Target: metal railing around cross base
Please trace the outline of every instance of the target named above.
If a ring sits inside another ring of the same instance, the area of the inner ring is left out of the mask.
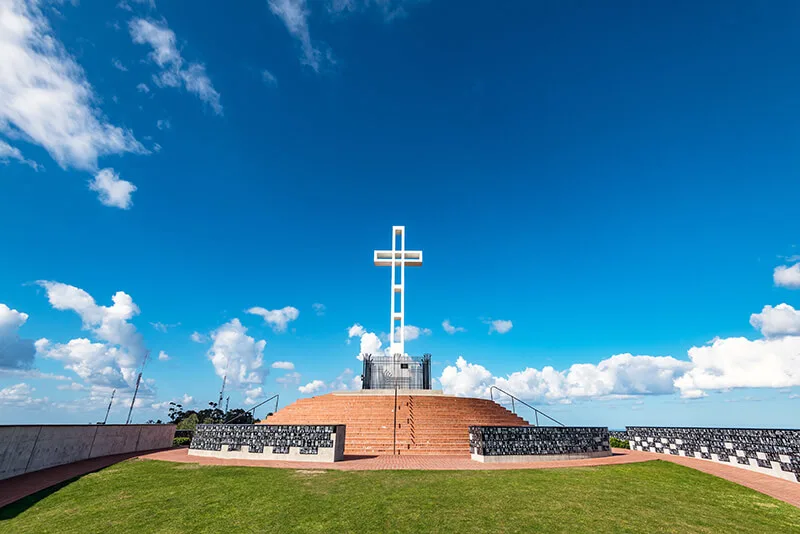
[[[278,408],[279,394],[275,394],[275,395],[256,405],[251,408],[243,413],[238,415],[230,420],[224,422],[223,424],[228,424],[243,416],[248,413],[252,413],[254,419],[255,413],[255,409],[265,404],[275,398],[275,409],[273,413],[277,412]]]
[[[506,395],[511,398],[512,412],[516,415],[515,406],[515,401],[518,402],[531,409],[535,412],[535,426],[539,427],[539,421],[538,416],[540,414],[548,419],[561,426],[565,426],[564,424],[558,421],[515,396],[496,386],[490,386],[490,397],[493,402],[494,400],[493,395],[493,391],[496,390]]]

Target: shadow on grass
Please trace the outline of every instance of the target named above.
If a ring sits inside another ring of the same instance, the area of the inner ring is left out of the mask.
[[[22,498],[5,506],[0,509],[0,521],[4,521],[12,519],[30,508],[42,500],[81,478],[90,473],[86,473],[62,482]]]

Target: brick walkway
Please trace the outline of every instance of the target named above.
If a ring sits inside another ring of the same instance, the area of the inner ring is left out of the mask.
[[[619,449],[614,449],[614,455],[610,457],[582,460],[501,464],[486,464],[473,461],[467,456],[400,456],[346,457],[345,461],[329,464],[299,462],[231,460],[190,456],[186,447],[140,454],[134,453],[97,458],[27,474],[0,481],[0,508],[19,499],[74,477],[95,471],[132,457],[145,459],[211,465],[248,466],[301,469],[329,469],[354,471],[365,470],[396,470],[400,469],[441,470],[489,470],[579,467],[626,464],[660,459],[693,468],[734,482],[771,496],[800,508],[800,484],[738,468],[698,459]]]

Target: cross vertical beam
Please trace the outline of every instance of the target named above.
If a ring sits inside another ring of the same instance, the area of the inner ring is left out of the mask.
[[[405,251],[405,226],[392,226],[392,250],[374,250],[374,265],[379,266],[390,266],[392,271],[391,276],[391,294],[390,351],[392,355],[399,354],[405,354],[404,344],[405,340],[405,316],[404,312],[405,280],[405,266],[422,266],[422,251]],[[396,248],[399,235],[400,249]],[[399,284],[397,278],[397,270],[399,266]],[[399,311],[397,307],[397,299],[399,295]]]

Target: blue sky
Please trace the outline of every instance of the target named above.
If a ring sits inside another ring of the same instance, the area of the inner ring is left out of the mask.
[[[223,372],[235,368],[229,390],[234,407],[280,392],[282,405],[308,394],[355,386],[360,349],[386,345],[389,269],[372,266],[372,250],[390,247],[391,225],[406,225],[408,248],[424,250],[425,265],[407,271],[406,323],[419,328],[407,351],[433,354],[437,387],[463,395],[483,395],[492,383],[509,389],[571,424],[800,426],[800,239],[796,222],[800,126],[800,9],[794,2],[636,5],[624,2],[515,2],[497,10],[475,2],[366,0],[206,2],[31,2],[0,0],[0,191],[0,423],[87,422],[102,419],[111,389],[119,389],[110,421],[123,421],[143,353],[151,351],[135,421],[167,416],[163,403],[190,397],[197,408],[217,398]],[[443,320],[466,331],[445,332]]]

